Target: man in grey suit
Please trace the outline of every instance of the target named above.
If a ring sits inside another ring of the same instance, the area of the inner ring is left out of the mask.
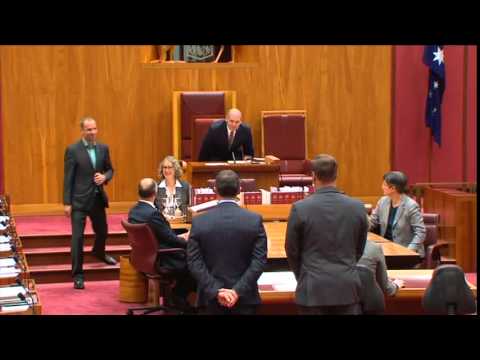
[[[359,292],[361,285],[361,281],[355,267],[363,253],[367,237],[368,225],[364,207],[362,203],[345,195],[336,188],[337,168],[337,161],[330,155],[320,154],[312,162],[317,191],[305,199],[293,204],[288,222],[285,248],[289,264],[297,279],[296,298],[296,303],[301,314],[361,314]]]
[[[82,134],[81,140],[67,147],[64,159],[64,209],[66,216],[71,217],[72,231],[71,251],[72,259],[72,275],[74,279],[74,289],[84,289],[83,257],[84,231],[87,216],[90,218],[95,235],[95,241],[92,251],[93,255],[109,265],[116,265],[116,260],[105,253],[105,243],[108,233],[108,227],[105,208],[108,207],[108,199],[103,187],[113,178],[113,169],[110,158],[108,145],[96,142],[97,130],[96,121],[90,117],[84,117],[80,123]]]

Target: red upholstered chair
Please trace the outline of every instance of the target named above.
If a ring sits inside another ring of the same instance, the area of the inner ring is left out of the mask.
[[[250,192],[257,191],[256,180],[253,178],[242,178],[244,179],[240,179],[240,191],[243,192]],[[213,189],[215,189],[215,179],[209,179],[208,181],[207,179],[208,186]]]
[[[178,314],[182,314],[181,310],[169,305],[168,305],[172,289],[175,283],[175,278],[173,273],[169,270],[165,268],[156,266],[156,261],[159,254],[170,252],[183,252],[186,250],[179,248],[159,249],[157,241],[150,227],[146,224],[132,224],[122,220],[121,224],[127,232],[129,241],[132,249],[130,255],[130,263],[137,271],[143,273],[148,280],[148,290],[149,298],[153,300],[153,306],[131,308],[127,310],[127,315],[133,315],[134,311],[143,311],[143,315],[158,311],[169,312]]]
[[[226,111],[231,107],[235,107],[236,99],[236,93],[233,91],[197,91],[193,92],[189,91],[176,91],[173,95],[173,107],[172,111],[173,117],[173,153],[176,158],[188,161],[195,161],[199,158],[195,156],[197,147],[200,148],[203,137],[198,141],[196,131],[203,131],[205,122],[201,122],[195,125],[197,119],[209,119],[210,122],[217,119],[225,118]]]
[[[476,313],[477,309],[476,302],[473,294],[466,281],[463,269],[456,265],[447,264],[449,265],[442,265],[436,268],[432,275],[431,281],[425,291],[422,301],[422,305],[426,313],[431,314],[458,315],[471,314]]]
[[[313,181],[313,177],[311,173],[311,164],[307,157],[306,126],[306,111],[262,111],[262,148],[263,156],[268,155],[274,155],[280,159],[280,169],[279,186],[305,186],[312,185]]]
[[[203,142],[203,140],[207,133],[209,128],[214,121],[218,119],[215,118],[195,118],[193,127],[192,144],[192,150],[193,148],[192,156],[192,161],[197,161],[199,157],[200,150]]]
[[[448,243],[444,241],[439,241],[439,214],[433,213],[424,213],[423,217],[426,229],[426,235],[424,243],[425,257],[421,265],[425,268],[433,269],[442,264],[455,264],[455,260],[442,256],[442,251],[447,250],[448,248]]]

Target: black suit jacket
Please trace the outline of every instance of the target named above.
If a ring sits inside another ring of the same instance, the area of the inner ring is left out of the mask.
[[[261,303],[257,285],[257,281],[264,270],[267,260],[267,241],[262,219],[259,215],[244,209],[233,203],[226,202],[219,205],[206,213],[193,218],[190,234],[187,246],[187,259],[189,270],[198,282],[198,306],[205,306],[216,298],[219,288],[233,288],[239,295],[238,305],[255,305]]]
[[[329,306],[354,304],[358,302],[361,283],[355,267],[363,253],[367,237],[368,227],[366,213],[362,203],[343,194],[334,187],[326,187],[320,189],[305,199],[293,204],[288,222],[285,248],[289,264],[297,280],[296,303],[305,306]]]
[[[63,201],[65,205],[71,205],[73,210],[80,210],[87,211],[91,209],[93,205],[95,197],[95,190],[98,189],[103,198],[105,207],[108,207],[108,198],[104,190],[103,185],[105,185],[112,179],[114,170],[111,163],[108,146],[97,142],[96,147],[96,167],[94,168],[88,153],[82,141],[80,141],[67,147],[64,158],[64,199]],[[105,184],[97,186],[94,181],[94,173],[99,172],[106,176]]]
[[[177,236],[170,226],[168,222],[159,210],[144,202],[139,201],[129,212],[128,217],[128,222],[134,224],[148,224],[155,235],[160,249],[169,248],[186,248],[186,241],[181,237]],[[180,253],[163,254],[157,260],[157,266],[163,265],[162,266],[170,269],[179,270],[186,270],[186,254],[178,252]]]
[[[254,156],[254,151],[252,139],[252,135],[250,127],[242,123],[237,130],[231,148],[228,145],[228,138],[227,125],[226,121],[224,119],[213,122],[203,140],[198,161],[224,161],[233,160],[232,153],[233,151],[236,160],[243,160],[243,156],[248,155],[252,157]]]

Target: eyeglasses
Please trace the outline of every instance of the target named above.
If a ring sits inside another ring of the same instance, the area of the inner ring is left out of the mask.
[[[173,166],[163,166],[163,169],[173,169]]]

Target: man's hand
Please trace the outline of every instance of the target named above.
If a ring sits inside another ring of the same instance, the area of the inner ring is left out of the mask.
[[[184,238],[186,242],[187,241],[188,241],[190,231],[189,231],[185,233],[183,233],[177,236]]]
[[[71,209],[72,209],[71,205],[65,205],[64,208],[64,212],[67,217],[70,217],[71,215]]]
[[[404,284],[404,280],[399,279],[395,279],[393,280],[392,280],[394,284],[396,284],[397,285],[399,289],[404,287],[405,286]]]
[[[223,306],[230,308],[234,306],[237,302],[239,297],[235,290],[231,289],[225,289],[223,288],[218,290],[217,299],[219,303]]]
[[[97,186],[98,186],[102,185],[105,181],[106,180],[106,176],[102,174],[97,172],[94,176],[94,181]]]

